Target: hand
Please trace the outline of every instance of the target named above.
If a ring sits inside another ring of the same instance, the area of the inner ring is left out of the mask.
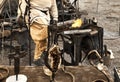
[[[53,25],[56,25],[57,27],[57,22],[59,21],[53,20]]]
[[[59,21],[53,20],[53,28],[54,30],[58,30],[57,23]]]
[[[24,16],[23,18],[23,16],[19,16],[19,18],[18,16],[16,21],[19,26],[25,26]]]

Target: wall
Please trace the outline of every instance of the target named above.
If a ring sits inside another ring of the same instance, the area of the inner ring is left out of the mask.
[[[94,17],[96,17],[98,20],[98,25],[105,28],[107,30],[112,30],[114,32],[118,32],[120,19],[120,0],[78,0],[79,2],[79,6],[80,10],[86,10],[88,12],[88,16],[89,18]]]

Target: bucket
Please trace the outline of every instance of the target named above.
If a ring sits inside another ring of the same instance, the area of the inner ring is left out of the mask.
[[[27,82],[27,77],[25,75],[19,74],[18,76],[18,80],[16,81],[16,75],[9,76],[6,80],[6,82],[23,82]]]

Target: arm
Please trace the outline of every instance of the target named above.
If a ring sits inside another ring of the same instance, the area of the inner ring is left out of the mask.
[[[52,5],[50,10],[51,16],[54,18],[52,19],[58,21],[58,10],[56,2],[56,0],[52,0]]]
[[[21,27],[25,26],[24,13],[25,15],[26,7],[27,5],[26,0],[19,0],[18,8],[17,12],[17,16],[16,20],[17,24]]]
[[[19,0],[18,10],[17,13],[17,17],[21,16],[21,14],[24,18],[24,14],[26,9],[26,5],[27,5],[25,0]]]

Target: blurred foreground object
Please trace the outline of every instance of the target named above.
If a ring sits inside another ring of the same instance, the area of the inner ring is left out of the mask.
[[[0,66],[0,82],[1,82],[2,79],[6,78],[9,74],[9,69],[8,68],[4,66]]]

